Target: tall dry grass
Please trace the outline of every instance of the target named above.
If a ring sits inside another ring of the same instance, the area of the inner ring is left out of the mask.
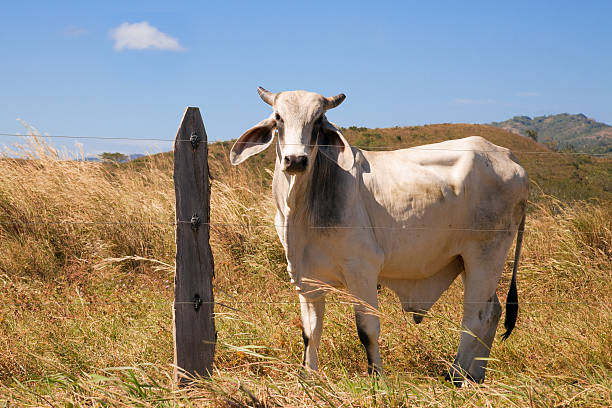
[[[302,349],[297,300],[285,271],[284,256],[272,225],[273,213],[268,174],[262,167],[230,168],[222,148],[215,151],[212,157],[211,240],[217,270],[214,283],[219,337],[213,380],[198,380],[191,386],[177,391],[170,380],[172,357],[171,312],[174,247],[172,157],[160,155],[122,165],[67,160],[40,139],[21,149],[21,158],[0,158],[0,406],[80,405],[103,406],[416,406],[604,406],[612,404],[612,312],[612,208],[609,202],[564,203],[540,193],[541,200],[531,203],[519,276],[520,315],[516,330],[506,343],[494,343],[486,384],[457,390],[437,378],[452,360],[459,339],[462,284],[457,280],[420,326],[412,323],[389,290],[380,292],[381,350],[387,375],[379,379],[367,378],[365,356],[355,332],[351,308],[343,294],[331,294],[320,353],[321,373],[304,375],[299,368]],[[503,302],[510,273],[508,267],[498,291]]]

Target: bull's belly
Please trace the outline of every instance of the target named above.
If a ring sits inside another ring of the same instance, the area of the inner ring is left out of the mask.
[[[424,279],[434,275],[457,257],[460,253],[460,244],[463,240],[459,237],[453,236],[443,237],[426,237],[421,234],[415,234],[401,237],[397,237],[391,245],[387,245],[385,252],[384,262],[379,275],[381,279]]]
[[[294,245],[286,252],[291,280],[298,286],[304,279],[317,280],[334,287],[342,287],[348,275],[365,272],[377,275],[379,279],[404,280],[416,280],[429,278],[453,261],[461,252],[462,247],[470,238],[463,233],[450,233],[436,230],[428,231],[410,229],[398,231],[397,228],[373,228],[374,234],[365,234],[363,229],[346,228],[337,230],[328,234],[313,234],[308,230],[296,235],[297,239],[293,241]],[[290,230],[285,236],[291,236]]]
[[[380,272],[379,279],[402,279],[415,280],[428,278],[434,275],[456,258],[458,254],[445,254],[439,255],[435,258],[431,259],[416,259],[413,257],[396,257],[389,262],[386,262]]]

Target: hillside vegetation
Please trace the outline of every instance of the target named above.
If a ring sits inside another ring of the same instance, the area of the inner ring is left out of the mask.
[[[531,118],[527,116],[516,116],[506,121],[490,123],[491,125],[525,136],[531,131],[537,132],[537,142],[546,143],[560,150],[565,150],[569,149],[586,153],[612,153],[612,127],[604,123],[598,122],[581,114],[564,114],[542,116]]]
[[[302,349],[297,298],[287,277],[284,255],[272,224],[274,208],[270,192],[271,150],[238,167],[228,166],[228,142],[209,146],[212,181],[211,214],[211,243],[217,268],[214,280],[218,341],[214,376],[178,390],[172,383],[172,316],[174,248],[174,193],[171,154],[162,154],[122,164],[66,161],[40,139],[34,139],[22,149],[22,158],[0,158],[0,407],[17,406],[297,406],[610,406],[612,402],[612,298],[612,210],[610,194],[610,162],[603,159],[551,153],[530,140],[493,127],[465,125],[434,125],[422,127],[385,129],[346,129],[350,141],[373,148],[416,145],[475,134],[512,148],[529,171],[533,184],[518,282],[521,309],[515,331],[506,343],[495,341],[485,385],[455,389],[438,378],[451,362],[459,340],[462,282],[455,282],[420,326],[404,315],[394,295],[385,289],[380,292],[381,351],[387,376],[379,379],[367,378],[365,354],[357,336],[350,306],[342,292],[330,296],[321,348],[320,374],[303,374],[299,367]],[[512,264],[508,261],[498,293],[504,304]]]
[[[563,153],[555,152],[532,140],[492,126],[463,124],[436,124],[434,125],[374,129],[351,127],[343,130],[348,141],[354,146],[370,150],[388,150],[415,146],[476,135],[482,136],[496,144],[511,149],[516,155],[527,172],[533,184],[532,199],[542,194],[551,195],[565,201],[581,200],[598,198],[612,201],[612,160],[583,154]],[[274,149],[268,149],[256,157],[242,164],[248,171],[261,172],[262,168],[274,169]],[[227,172],[230,166],[227,157],[227,151],[233,142],[223,142],[211,146],[210,152],[223,166],[221,173]]]

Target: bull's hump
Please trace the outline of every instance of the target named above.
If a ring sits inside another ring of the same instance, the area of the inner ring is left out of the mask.
[[[482,137],[472,137],[388,152],[363,152],[364,159],[370,167],[370,172],[363,174],[364,185],[383,206],[391,210],[405,211],[410,208],[423,209],[435,204],[450,203],[449,200],[462,196],[470,189],[470,183],[505,184],[505,174],[509,169],[515,174],[517,164],[509,158],[511,154],[508,149],[494,145]]]
[[[403,167],[409,168],[412,166],[417,165],[440,177],[444,180],[448,180],[452,173],[453,178],[461,177],[460,173],[469,171],[480,163],[501,166],[506,166],[506,162],[516,164],[509,149],[496,145],[479,136],[472,136],[466,138],[446,141],[438,143],[391,151],[379,152],[373,152],[363,151],[363,155],[369,164],[385,172],[392,172]]]

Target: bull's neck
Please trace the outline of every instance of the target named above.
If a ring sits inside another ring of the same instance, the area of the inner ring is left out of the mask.
[[[280,160],[277,156],[275,167],[273,185],[277,187],[275,192],[277,208],[286,216],[292,215],[297,216],[305,212],[306,206],[308,189],[312,178],[312,168],[308,168],[305,172],[292,175],[282,171]]]

